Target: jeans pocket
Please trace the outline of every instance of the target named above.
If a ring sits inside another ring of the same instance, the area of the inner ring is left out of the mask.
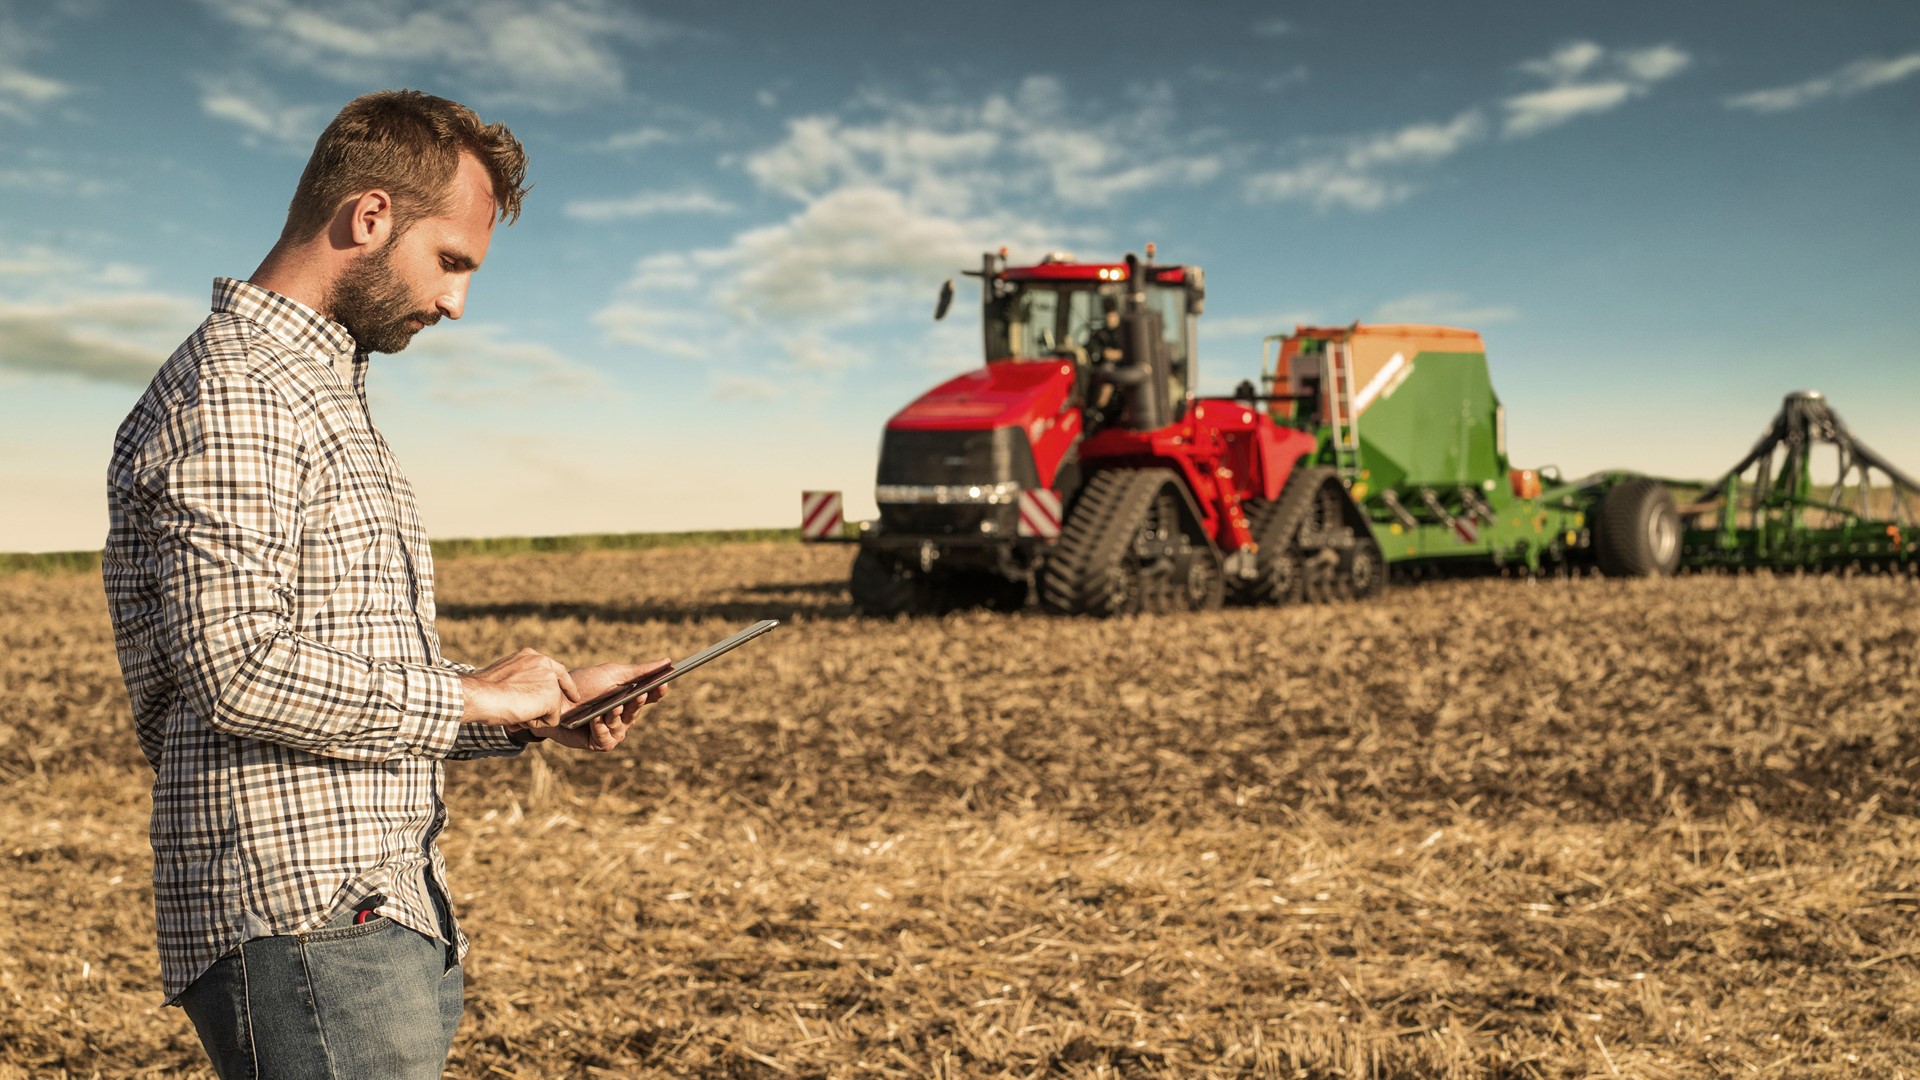
[[[294,935],[302,943],[318,943],[345,940],[368,936],[400,925],[387,917],[380,915],[374,915],[362,923],[326,927],[321,929]]]

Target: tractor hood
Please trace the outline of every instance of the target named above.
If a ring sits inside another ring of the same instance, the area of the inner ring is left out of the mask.
[[[893,417],[888,428],[910,430],[978,430],[1014,426],[1030,429],[1036,424],[1047,425],[1061,412],[1074,385],[1073,365],[1062,361],[1028,362],[996,362],[951,379],[927,392]],[[1028,430],[1029,438],[1039,441],[1042,431]]]
[[[1049,360],[1032,362],[1000,361],[961,375],[930,390],[893,417],[883,434],[878,483],[897,496],[916,484],[931,491],[945,486],[993,491],[1059,486],[1061,465],[1080,438],[1083,420],[1074,392],[1075,368],[1069,361]]]

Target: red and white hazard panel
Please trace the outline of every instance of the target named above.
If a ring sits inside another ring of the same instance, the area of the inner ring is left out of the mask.
[[[839,536],[843,523],[842,498],[840,491],[803,491],[802,496],[801,529],[803,541],[812,541]]]
[[[1019,536],[1053,539],[1060,535],[1062,519],[1060,496],[1050,488],[1021,489],[1018,501],[1019,518],[1017,532]]]

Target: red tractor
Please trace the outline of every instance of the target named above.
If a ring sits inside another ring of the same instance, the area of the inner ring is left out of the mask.
[[[862,531],[850,584],[856,607],[871,614],[933,612],[980,604],[1006,610],[1026,605],[1034,592],[1050,611],[1094,615],[1215,608],[1228,598],[1253,602],[1371,595],[1386,581],[1381,551],[1336,469],[1295,465],[1318,448],[1315,435],[1274,422],[1267,402],[1247,385],[1236,399],[1197,398],[1197,322],[1205,302],[1204,276],[1198,267],[1154,265],[1151,244],[1145,262],[1085,263],[1055,254],[1032,266],[1008,266],[1004,252],[984,256],[980,277],[986,365],[933,388],[889,420],[881,445],[876,490],[880,518]],[[944,285],[935,318],[944,316],[954,293]]]

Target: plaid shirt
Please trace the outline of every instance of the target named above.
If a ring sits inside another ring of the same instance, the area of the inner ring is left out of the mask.
[[[375,892],[387,897],[378,912],[431,937],[442,936],[426,877],[445,894],[444,860],[435,841],[444,824],[442,760],[511,753],[519,749],[501,727],[463,725],[460,674],[473,669],[443,659],[435,630],[431,556],[411,489],[366,408],[367,359],[344,328],[297,303],[244,281],[215,280],[211,315],[166,362],[118,432],[107,483],[111,526],[104,554],[104,583],[139,742],[156,772],[151,823],[158,943],[169,1004],[220,956],[252,937],[308,932]]]

